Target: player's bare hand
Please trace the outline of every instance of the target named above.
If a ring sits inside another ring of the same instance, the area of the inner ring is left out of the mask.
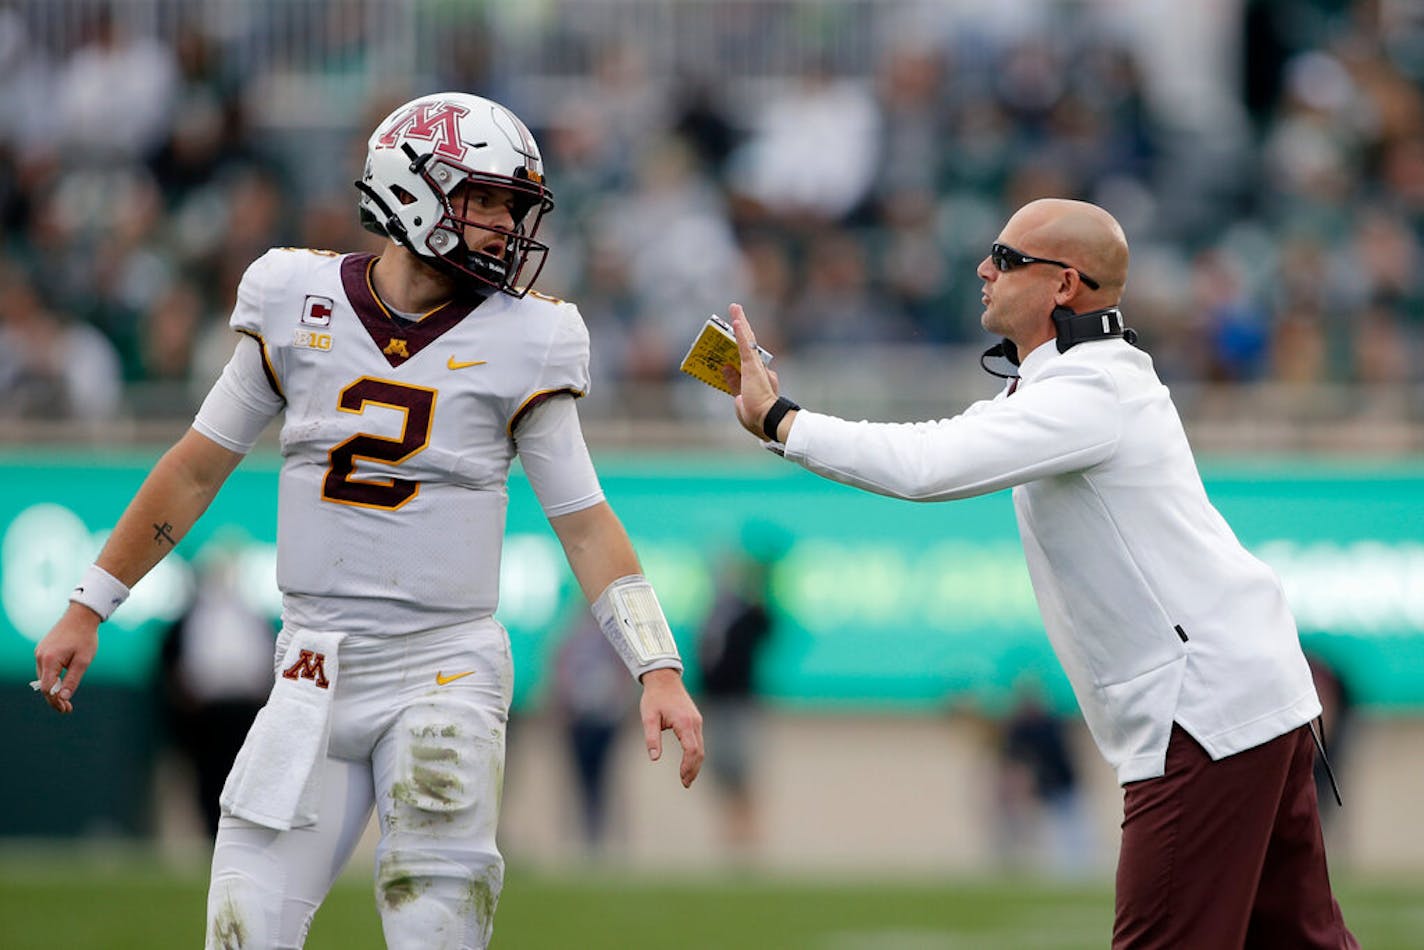
[[[66,714],[73,711],[72,701],[81,681],[97,650],[99,616],[88,608],[77,604],[70,604],[66,611],[35,649],[36,668],[39,692],[55,711]]]
[[[757,353],[755,333],[741,305],[732,303],[729,310],[738,346],[742,372],[727,367],[723,374],[735,394],[735,407],[738,420],[746,430],[763,439],[762,421],[777,398],[779,390],[779,381],[776,374],[767,368]]]
[[[680,777],[684,787],[690,787],[700,771],[705,754],[702,730],[702,717],[686,690],[679,672],[672,669],[661,669],[645,673],[642,678],[643,688],[640,710],[648,753],[651,761],[659,761],[662,751],[662,731],[672,729],[683,751],[680,767]]]

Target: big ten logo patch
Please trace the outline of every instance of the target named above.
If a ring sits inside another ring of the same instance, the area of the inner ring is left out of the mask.
[[[300,329],[296,329],[294,336],[294,346],[301,348],[308,348],[321,351],[328,351],[332,349],[333,339],[331,334],[327,333]]]
[[[306,295],[301,320],[302,324],[310,326],[325,327],[330,325],[334,306],[334,302],[331,298],[315,295]]]
[[[325,654],[303,649],[294,663],[282,672],[283,677],[291,680],[308,679],[313,680],[315,685],[319,688],[325,689],[330,686],[324,670]]]

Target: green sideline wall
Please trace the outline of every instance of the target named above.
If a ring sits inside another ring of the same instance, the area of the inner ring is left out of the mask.
[[[1043,635],[1023,561],[1008,492],[959,502],[917,506],[832,485],[751,447],[740,454],[596,455],[605,492],[632,535],[687,658],[729,552],[744,543],[781,552],[774,593],[779,626],[764,665],[763,691],[781,707],[928,712],[956,706],[994,715],[1023,681],[1032,680],[1061,711],[1072,711],[1072,697]],[[153,724],[159,645],[168,626],[181,611],[206,546],[239,551],[250,598],[275,618],[280,608],[274,580],[276,456],[255,455],[238,468],[203,520],[103,629],[100,656],[86,678],[90,721],[39,715],[42,705],[25,685],[34,675],[32,647],[64,606],[66,593],[93,556],[158,453],[104,454],[36,449],[0,453],[0,679],[1,751],[9,762],[43,760],[59,748],[101,770],[105,757],[144,764],[158,741]],[[1274,567],[1284,582],[1307,647],[1336,668],[1362,711],[1386,716],[1424,712],[1424,463],[1333,463],[1283,458],[1206,461],[1203,472],[1209,494],[1245,544]],[[562,553],[518,470],[511,485],[499,618],[510,631],[516,663],[516,710],[539,703],[559,638],[583,611]],[[124,764],[110,791],[116,815],[95,816],[96,827],[143,830],[143,777]],[[15,808],[21,788],[0,794],[0,835],[44,831],[61,802]]]

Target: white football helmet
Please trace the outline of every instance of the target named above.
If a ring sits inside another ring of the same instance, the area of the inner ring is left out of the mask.
[[[542,269],[549,247],[534,239],[543,216],[554,207],[552,194],[544,184],[541,156],[530,131],[511,111],[490,100],[469,94],[449,92],[420,97],[399,107],[380,123],[370,137],[363,175],[355,184],[361,195],[358,204],[361,222],[368,230],[397,241],[425,260],[463,280],[470,279],[517,297],[524,297]],[[467,181],[511,190],[515,196],[512,231],[463,218],[451,200],[452,191]],[[502,237],[502,252],[497,255],[470,248],[465,237],[469,227]],[[526,268],[532,268],[523,286],[518,282]]]

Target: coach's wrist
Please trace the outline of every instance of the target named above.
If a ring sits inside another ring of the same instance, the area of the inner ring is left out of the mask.
[[[762,433],[768,441],[783,443],[788,435],[796,413],[801,407],[793,401],[784,396],[778,396],[763,417],[761,425]]]

